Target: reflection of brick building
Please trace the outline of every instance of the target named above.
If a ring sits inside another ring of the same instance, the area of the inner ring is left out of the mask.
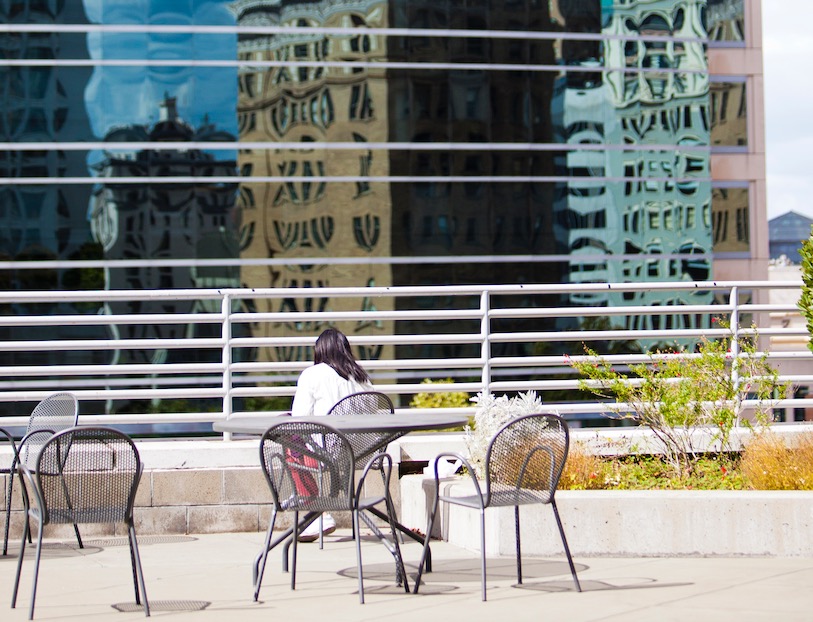
[[[289,66],[266,69],[241,68],[238,112],[241,141],[266,141],[303,144],[327,142],[358,144],[358,149],[340,150],[285,148],[268,151],[242,150],[238,158],[242,173],[257,176],[303,176],[307,179],[280,183],[247,183],[241,184],[242,258],[390,257],[391,216],[390,191],[387,185],[357,181],[327,183],[322,177],[387,176],[387,157],[364,146],[368,142],[386,142],[388,127],[387,93],[383,69]],[[381,38],[364,33],[365,26],[386,26],[387,6],[379,0],[370,0],[345,7],[318,2],[234,2],[238,25],[267,25],[359,28],[358,35],[350,36],[311,34],[241,35],[238,52],[241,59],[306,61],[323,60],[382,60],[387,54]],[[359,300],[324,299],[315,288],[392,284],[389,266],[372,264],[330,265],[292,263],[278,268],[243,266],[241,278],[244,285],[255,287],[313,287],[315,294],[311,300],[287,300],[277,309],[264,300],[257,301],[258,310],[289,311],[318,309],[359,310]],[[300,360],[310,359],[309,347],[263,352],[260,358]],[[290,334],[317,334],[324,325],[291,323]],[[347,334],[385,331],[384,325],[340,326]],[[383,353],[379,347],[362,351],[363,358],[375,358]]]
[[[234,141],[234,137],[218,131],[207,123],[195,130],[178,117],[174,99],[167,97],[162,104],[159,121],[153,127],[129,126],[112,130],[104,139],[111,144],[104,161],[97,165],[100,187],[93,196],[91,220],[94,239],[102,245],[106,259],[191,259],[236,258],[239,253],[234,216],[236,185],[206,181],[207,176],[230,176],[236,173],[234,160],[215,160],[212,155],[196,148],[185,150],[146,150],[127,152],[116,150],[114,142]],[[159,289],[205,287],[235,287],[239,285],[238,269],[227,266],[204,268],[143,265],[109,272],[107,286],[111,289]],[[169,184],[103,182],[105,177],[156,177],[177,176],[201,178],[200,182]],[[159,337],[170,338],[187,332],[187,326],[160,326],[160,335],[135,334],[143,327],[119,327],[122,338]],[[197,307],[195,301],[176,301],[170,310],[162,306],[164,312],[189,313]],[[148,312],[151,302],[129,302],[126,312]]]

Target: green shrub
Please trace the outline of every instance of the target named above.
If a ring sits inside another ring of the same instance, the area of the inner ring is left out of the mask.
[[[662,447],[665,459],[679,478],[687,474],[707,449],[707,445],[697,446],[696,429],[703,428],[713,431],[714,439],[720,442],[720,452],[729,451],[730,430],[742,423],[751,424],[744,417],[743,399],[756,399],[759,404],[756,414],[756,422],[767,425],[770,421],[770,403],[776,394],[783,394],[787,386],[779,380],[778,372],[770,365],[766,353],[757,351],[757,334],[752,330],[750,335],[729,336],[715,340],[703,338],[693,353],[656,352],[650,355],[651,362],[629,365],[629,373],[617,370],[594,350],[585,347],[586,356],[572,359],[571,365],[584,376],[579,382],[580,388],[602,398],[614,398],[619,407],[608,407],[614,417],[631,420],[650,429]]]
[[[460,391],[422,392],[415,395],[409,405],[414,408],[464,408],[470,405],[470,397],[468,393]],[[438,380],[424,379],[421,384],[453,384],[454,381],[450,378],[443,380]]]

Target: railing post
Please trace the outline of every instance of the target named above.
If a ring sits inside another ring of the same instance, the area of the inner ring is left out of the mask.
[[[740,421],[741,397],[739,393],[739,387],[740,379],[739,375],[740,359],[739,360],[740,350],[739,338],[740,332],[739,323],[740,319],[739,314],[738,287],[733,285],[730,293],[731,317],[729,329],[731,333],[730,349],[731,353],[731,381],[735,399],[735,411],[736,413],[735,426],[739,427]]]
[[[222,333],[223,345],[222,352],[223,374],[223,413],[227,419],[232,415],[232,376],[231,363],[232,359],[231,346],[232,325],[231,324],[231,297],[228,293],[224,293],[221,305],[221,312],[223,316],[222,327]],[[224,440],[231,440],[231,432],[224,432]]]
[[[482,387],[482,394],[486,395],[490,394],[491,369],[490,332],[490,295],[488,290],[483,290],[480,297],[481,323],[481,355],[483,362],[481,379]]]

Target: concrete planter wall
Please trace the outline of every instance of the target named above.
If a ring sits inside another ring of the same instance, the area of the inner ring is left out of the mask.
[[[559,491],[557,502],[572,554],[580,556],[813,556],[813,492],[801,491]],[[563,552],[551,509],[545,506],[521,507],[523,554],[556,557]],[[479,517],[476,511],[445,505],[434,535],[463,548],[479,551]],[[420,474],[401,478],[401,520],[408,526],[425,532],[427,503],[434,483]],[[514,527],[513,508],[494,508],[486,512],[486,549],[490,555],[512,555],[514,550]],[[450,478],[441,483],[446,494],[463,494],[473,487],[464,478]]]

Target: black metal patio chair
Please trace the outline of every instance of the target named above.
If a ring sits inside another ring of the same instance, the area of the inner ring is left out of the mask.
[[[12,502],[13,485],[18,463],[25,464],[29,469],[33,469],[39,452],[48,438],[55,433],[77,425],[78,419],[78,401],[72,393],[60,392],[47,397],[37,404],[30,415],[25,434],[16,445],[10,434],[4,434],[13,447],[13,458],[8,474],[6,502],[6,512],[3,548],[3,555],[7,555]],[[82,543],[78,528],[74,526],[78,543],[81,547]]]
[[[292,539],[291,589],[295,589],[297,556],[297,537],[302,528],[314,520],[323,512],[348,511],[352,513],[354,533],[359,534],[360,520],[363,520],[394,556],[396,564],[396,580],[408,593],[409,589],[391,512],[392,505],[389,496],[389,484],[392,468],[392,458],[386,453],[374,455],[367,463],[356,482],[356,460],[351,443],[345,435],[326,424],[298,422],[281,422],[270,427],[260,439],[260,462],[273,499],[272,513],[263,548],[255,560],[253,569],[254,599],[258,599],[267,558],[269,551],[281,542]],[[369,472],[383,470],[385,487],[381,495],[363,496],[365,481]],[[384,535],[366,512],[384,504],[392,532],[391,540]],[[293,526],[272,543],[272,537],[277,515],[282,512],[292,512]],[[355,537],[358,575],[359,602],[364,603],[361,537]],[[306,514],[300,522],[300,513]]]
[[[125,434],[112,428],[78,426],[59,432],[48,439],[39,451],[33,471],[22,459],[18,466],[21,481],[22,495],[27,518],[21,543],[11,604],[12,609],[16,604],[27,539],[30,534],[30,522],[36,523],[36,547],[33,582],[30,600],[29,619],[33,619],[44,529],[49,524],[123,523],[127,529],[136,603],[143,606],[145,615],[150,615],[133,518],[133,509],[136,492],[142,473],[142,465],[138,451],[132,440]]]
[[[555,494],[569,450],[569,430],[565,419],[553,414],[530,414],[513,419],[502,426],[491,439],[485,457],[485,478],[482,488],[469,461],[463,456],[454,452],[445,452],[438,455],[434,461],[435,497],[428,521],[426,543],[415,582],[414,592],[418,593],[426,557],[426,553],[439,503],[444,502],[478,510],[480,515],[481,584],[482,600],[486,601],[485,509],[491,507],[513,506],[515,514],[515,529],[517,580],[522,585],[520,525],[519,505],[546,504],[552,508],[576,589],[580,592],[581,588],[555,501]],[[462,461],[474,484],[475,494],[457,496],[441,495],[437,462],[450,458]]]

